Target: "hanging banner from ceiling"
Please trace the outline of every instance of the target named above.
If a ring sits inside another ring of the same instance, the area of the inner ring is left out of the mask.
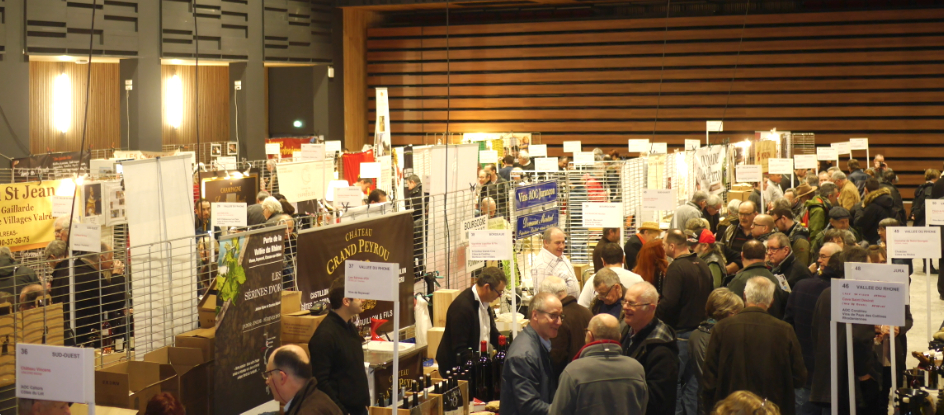
[[[282,159],[289,159],[293,157],[293,152],[300,152],[302,144],[309,144],[316,143],[317,139],[316,137],[295,137],[291,138],[269,138],[265,139],[265,144],[279,144],[280,147],[279,154],[267,154],[267,158],[279,158],[280,155]]]
[[[722,175],[723,164],[725,157],[725,146],[715,145],[714,146],[702,147],[695,150],[695,168],[696,178],[699,189],[707,192],[710,194],[720,194],[725,190],[722,181]]]

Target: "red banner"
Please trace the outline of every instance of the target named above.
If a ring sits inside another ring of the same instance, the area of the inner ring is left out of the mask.
[[[315,137],[305,137],[301,138],[268,138],[264,141],[267,143],[280,143],[280,150],[281,158],[292,158],[295,151],[301,151],[301,144],[307,144],[314,143],[316,139]],[[267,158],[273,158],[273,155],[268,155]]]

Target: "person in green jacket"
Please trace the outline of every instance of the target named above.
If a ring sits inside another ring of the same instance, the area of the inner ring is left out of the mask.
[[[814,240],[826,227],[828,223],[828,213],[838,197],[839,193],[837,186],[834,183],[826,182],[819,187],[817,196],[806,202],[807,213],[806,224],[810,232],[810,241]]]

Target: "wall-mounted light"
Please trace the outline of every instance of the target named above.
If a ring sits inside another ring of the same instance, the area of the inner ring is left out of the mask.
[[[296,128],[300,128],[303,126],[303,122],[300,120],[296,120],[293,122],[293,126]]]
[[[167,123],[176,129],[180,127],[183,116],[183,96],[182,83],[179,75],[175,75],[168,79],[167,83],[165,101],[165,112],[167,119]]]
[[[53,119],[56,130],[62,133],[67,132],[71,124],[72,118],[72,92],[71,81],[67,74],[63,73],[55,77],[53,89]]]

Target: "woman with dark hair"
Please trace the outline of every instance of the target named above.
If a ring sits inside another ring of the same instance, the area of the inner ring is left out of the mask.
[[[185,415],[185,411],[183,405],[171,394],[167,392],[163,392],[151,398],[146,407],[144,415]]]
[[[637,265],[632,271],[639,275],[646,281],[655,286],[661,298],[663,289],[663,282],[668,263],[662,241],[662,239],[654,239],[644,244],[637,257]]]

